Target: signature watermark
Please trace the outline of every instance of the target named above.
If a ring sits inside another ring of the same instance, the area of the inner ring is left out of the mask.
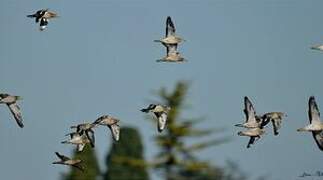
[[[318,171],[311,173],[307,172],[303,172],[302,174],[297,177],[300,179],[304,179],[319,180],[323,180],[323,171]]]

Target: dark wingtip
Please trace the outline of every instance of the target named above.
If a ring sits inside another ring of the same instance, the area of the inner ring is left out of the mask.
[[[59,152],[55,152],[56,156],[60,157],[60,156]]]
[[[149,111],[146,109],[142,109],[139,111],[147,113]]]
[[[315,104],[316,100],[315,102],[315,97],[314,96],[310,96],[309,101],[309,106],[311,106],[311,104]]]
[[[275,137],[276,136],[279,135],[279,132],[274,132]]]

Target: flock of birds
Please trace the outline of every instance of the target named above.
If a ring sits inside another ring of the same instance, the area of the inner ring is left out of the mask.
[[[280,129],[282,122],[283,118],[287,116],[284,112],[269,112],[262,115],[257,115],[255,109],[252,104],[248,97],[244,97],[244,111],[246,119],[244,123],[240,124],[237,124],[234,126],[246,128],[248,130],[238,132],[238,136],[245,136],[249,137],[249,141],[246,148],[248,148],[258,140],[265,132],[264,128],[272,121],[273,130],[275,137],[279,134],[278,130]],[[310,124],[302,128],[297,129],[298,132],[312,132],[313,137],[319,148],[319,149],[323,151],[323,124],[320,119],[320,114],[318,106],[315,100],[314,96],[310,96],[308,104],[308,112],[309,120]]]
[[[244,97],[244,104],[245,122],[241,124],[236,124],[235,126],[244,128],[247,130],[238,132],[238,136],[246,136],[250,138],[246,148],[248,148],[258,140],[265,132],[265,127],[271,122],[272,124],[274,135],[278,136],[280,127],[281,127],[282,121],[286,114],[282,112],[269,112],[262,115],[257,115],[252,103],[248,97]],[[120,138],[120,128],[119,124],[120,120],[109,115],[103,115],[95,120],[94,122],[77,124],[69,128],[76,130],[65,135],[70,139],[60,142],[64,144],[71,144],[76,146],[77,151],[81,152],[88,143],[93,149],[95,146],[95,136],[94,130],[99,126],[107,126],[110,130],[114,141],[118,141]],[[181,55],[177,49],[178,45],[185,40],[175,34],[175,26],[169,15],[166,20],[166,34],[164,38],[154,41],[161,43],[166,49],[166,56],[156,61],[161,62],[182,62],[187,61]],[[319,148],[319,149],[323,151],[323,124],[320,119],[319,109],[313,96],[309,97],[308,112],[310,124],[296,131],[305,131],[312,132],[313,137]],[[168,112],[171,110],[171,107],[159,104],[150,104],[147,108],[141,109],[142,112],[147,113],[153,113],[158,121],[157,126],[158,132],[162,132],[166,128]],[[0,94],[0,104],[7,104],[19,127],[23,128],[24,126],[22,116],[17,102],[22,99],[20,96],[5,94]],[[47,27],[49,20],[58,17],[57,13],[53,12],[48,9],[42,9],[33,14],[26,16],[30,18],[35,18],[35,22],[40,24],[40,31],[44,31]],[[83,160],[77,159],[72,159],[57,152],[55,152],[59,160],[52,163],[71,166],[84,172],[84,168],[81,164]],[[321,50],[323,51],[323,45],[311,47],[312,49]]]

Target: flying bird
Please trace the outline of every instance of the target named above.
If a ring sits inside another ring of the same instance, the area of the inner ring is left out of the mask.
[[[308,132],[312,132],[313,137],[319,148],[319,149],[323,151],[323,124],[320,119],[320,114],[319,109],[314,96],[312,96],[309,98],[308,107],[308,112],[309,120],[310,124],[302,128],[297,129],[297,131],[301,132],[306,131]]]
[[[99,125],[106,126],[110,129],[112,136],[115,141],[119,141],[120,137],[120,127],[118,123],[120,122],[120,120],[108,115],[104,115],[100,117],[93,123]]]
[[[263,122],[262,126],[266,126],[269,122],[272,122],[274,134],[275,135],[277,136],[279,134],[278,129],[282,128],[281,127],[281,124],[284,116],[285,118],[286,116],[286,114],[282,112],[268,112],[270,113],[266,113],[262,116]]]
[[[15,96],[7,94],[0,94],[0,104],[6,104],[9,108],[17,123],[20,128],[23,128],[24,126],[22,117],[21,113],[20,108],[17,104],[17,101],[23,99],[19,96]]]
[[[250,148],[251,144],[254,144],[261,136],[265,132],[262,125],[263,120],[260,116],[256,115],[256,113],[255,108],[254,108],[252,103],[246,95],[244,98],[244,108],[243,112],[244,112],[246,118],[244,123],[240,124],[237,124],[234,126],[248,128],[248,130],[238,132],[238,135],[241,136],[246,136],[250,137],[249,141],[247,145],[247,148]]]
[[[92,123],[81,123],[83,124],[79,124],[75,126],[71,126],[70,128],[72,129],[76,129],[76,132],[80,135],[81,135],[85,134],[90,141],[91,146],[94,147],[95,147],[95,137],[93,128],[97,127],[96,126],[96,124]]]
[[[57,152],[55,152],[56,156],[60,159],[60,161],[56,161],[51,164],[57,164],[66,165],[74,167],[83,172],[84,170],[85,169],[81,166],[82,160],[78,159],[70,159],[69,157],[62,155]]]
[[[165,128],[167,123],[168,113],[169,112],[171,108],[168,106],[166,106],[158,104],[150,104],[147,108],[141,109],[141,111],[147,113],[152,112],[156,116],[158,120],[157,127],[159,132],[162,132]]]
[[[48,10],[50,9],[43,9],[39,10],[33,14],[29,15],[26,16],[30,18],[35,18],[35,22],[37,23],[40,22],[40,31],[42,31],[46,29],[48,24],[49,19],[55,18],[58,17],[57,13],[50,11]]]
[[[83,150],[86,144],[90,144],[91,143],[87,136],[84,134],[80,135],[80,134],[76,132],[73,132],[68,134],[65,136],[70,136],[70,139],[65,141],[60,142],[63,144],[71,144],[76,145],[78,153],[79,152],[83,151]]]
[[[159,42],[165,45],[176,45],[184,41],[183,39],[175,34],[176,28],[175,30],[175,26],[170,16],[168,16],[166,20],[166,33],[165,38],[158,40],[154,40],[155,42]]]

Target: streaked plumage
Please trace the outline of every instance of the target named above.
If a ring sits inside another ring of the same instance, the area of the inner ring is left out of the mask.
[[[82,171],[83,173],[84,169],[81,165],[82,161],[83,160],[76,159],[72,159],[68,157],[58,153],[59,152],[55,152],[55,153],[60,160],[61,161],[56,161],[51,164],[58,164],[71,166],[76,168]]]
[[[300,128],[296,131],[305,131],[312,132],[313,137],[319,148],[319,149],[323,151],[323,124],[320,119],[320,114],[318,106],[313,95],[309,99],[308,105],[309,107],[308,113],[310,124],[304,127],[305,128]]]
[[[115,141],[118,141],[120,138],[120,127],[118,123],[120,122],[120,120],[111,116],[107,115],[104,115],[100,117],[93,123],[99,125],[106,126],[110,129],[112,136]]]
[[[151,112],[154,113],[158,120],[157,127],[159,132],[162,132],[165,128],[167,123],[167,119],[168,113],[169,112],[171,108],[170,107],[158,104],[150,104],[147,108],[141,109],[141,111],[147,113]]]
[[[9,108],[17,123],[20,128],[23,128],[24,126],[22,117],[21,113],[20,108],[17,104],[17,101],[23,99],[19,96],[15,96],[7,94],[0,94],[0,104],[6,104]]]

